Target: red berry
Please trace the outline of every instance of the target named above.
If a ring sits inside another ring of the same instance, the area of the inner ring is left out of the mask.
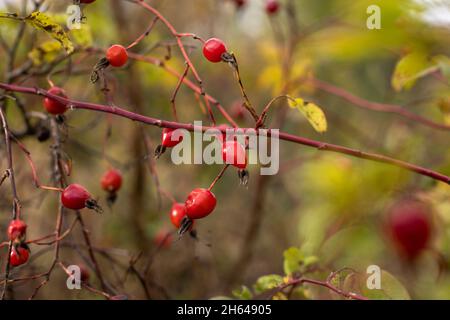
[[[269,15],[274,14],[279,10],[280,5],[278,1],[276,0],[268,0],[266,3],[266,11]]]
[[[65,188],[61,195],[61,200],[64,206],[64,207],[75,210],[79,210],[85,208],[87,204],[88,200],[90,200],[91,196],[89,192],[82,186],[78,184],[71,184]]]
[[[45,98],[44,101],[44,106],[47,111],[48,112],[52,114],[57,115],[62,114],[68,109],[66,104],[57,101],[50,98]],[[61,88],[54,86],[48,90],[49,93],[65,98],[67,98],[65,91]]]
[[[226,141],[222,147],[222,157],[225,163],[230,164],[240,169],[245,169],[247,165],[247,158],[245,148],[241,144],[236,141]]]
[[[13,247],[11,251],[10,258],[10,265],[14,267],[21,265],[27,262],[29,258],[29,252],[28,248],[20,246],[18,247]]]
[[[413,201],[409,200],[398,203],[391,209],[388,221],[388,225],[389,231],[396,245],[400,251],[406,258],[413,259],[417,257],[428,245],[431,235],[431,229],[430,212],[428,208],[425,204],[418,201]]]
[[[122,177],[121,172],[115,169],[111,169],[106,172],[105,173],[101,179],[101,185],[104,190],[110,192],[115,192],[119,190],[122,184]]]
[[[120,67],[124,65],[127,61],[128,59],[128,55],[126,50],[127,49],[120,45],[113,45],[107,50],[106,54],[106,58],[111,65],[115,67]]]
[[[162,229],[155,234],[154,241],[155,245],[159,246],[160,247],[165,248],[169,247],[172,243],[173,239],[171,233],[164,229]]]
[[[206,189],[199,188],[195,189],[189,194],[185,203],[187,216],[191,219],[200,219],[210,214],[214,209],[216,205],[216,199],[213,193]]]
[[[14,240],[18,238],[22,238],[25,234],[26,233],[27,225],[24,221],[16,219],[11,221],[8,227],[7,233],[10,240]]]
[[[162,132],[162,140],[161,145],[165,147],[173,147],[180,143],[183,139],[183,137],[181,134],[178,138],[172,137],[175,130],[176,129],[164,128]]]
[[[227,49],[223,41],[219,39],[215,38],[212,38],[207,40],[204,44],[203,51],[205,58],[212,62],[216,63],[222,61],[222,54],[226,53]]]
[[[80,0],[80,3],[89,4],[94,2],[97,0]]]
[[[186,207],[184,204],[180,203],[174,203],[171,209],[170,216],[171,221],[172,223],[177,229],[181,226],[183,218],[187,217],[186,216]]]

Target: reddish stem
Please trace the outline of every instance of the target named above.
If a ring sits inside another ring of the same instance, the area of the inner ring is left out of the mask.
[[[312,78],[307,80],[319,89],[334,95],[340,97],[349,102],[365,109],[381,112],[392,113],[402,116],[411,120],[435,129],[450,131],[450,126],[448,125],[437,123],[419,115],[411,112],[399,105],[379,103],[366,100],[351,93],[343,89],[333,85],[317,79]]]
[[[175,129],[185,129],[189,131],[205,131],[211,129],[211,127],[203,126],[199,127],[192,124],[181,123],[162,120],[138,114],[118,107],[114,107],[98,104],[66,99],[49,93],[43,89],[0,83],[0,88],[11,91],[44,96],[69,105],[74,109],[84,109],[114,114],[119,116],[150,125]],[[349,155],[355,157],[389,164],[406,169],[413,172],[450,184],[450,177],[432,170],[400,160],[379,154],[364,152],[359,150],[302,137],[283,132],[275,132],[271,129],[266,131],[269,137],[277,137],[282,140],[288,141],[316,148],[323,151],[331,151]],[[243,132],[252,135],[260,135],[259,130],[255,133],[253,128],[241,128]],[[221,132],[226,134],[226,129],[222,129]]]

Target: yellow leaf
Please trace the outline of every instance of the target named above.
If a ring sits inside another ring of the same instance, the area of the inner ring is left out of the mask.
[[[93,42],[91,29],[90,29],[89,25],[85,24],[82,24],[80,29],[75,29],[71,30],[70,34],[74,42],[79,46],[84,48],[92,46]]]
[[[427,55],[421,52],[413,52],[403,57],[397,62],[391,81],[392,86],[396,91],[400,91],[403,89],[407,90],[412,88],[412,87],[419,78],[424,76],[435,70],[434,65],[427,57]]]
[[[38,11],[35,11],[25,18],[26,21],[35,28],[47,32],[50,36],[56,40],[61,43],[65,50],[69,54],[74,51],[74,47],[63,28],[58,24],[56,23],[49,17],[43,13]]]
[[[327,129],[327,122],[326,117],[323,111],[320,107],[313,103],[305,101],[300,98],[294,100],[289,100],[289,106],[292,108],[296,108],[306,117],[309,122],[317,132],[324,133]]]
[[[32,61],[34,66],[39,66],[45,62],[50,63],[54,61],[58,56],[62,48],[62,46],[59,42],[52,40],[43,43],[38,47],[31,50],[28,54],[28,56]]]

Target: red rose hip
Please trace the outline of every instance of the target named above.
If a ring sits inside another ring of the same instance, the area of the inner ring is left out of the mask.
[[[11,221],[8,227],[7,233],[10,240],[15,240],[15,239],[24,237],[26,233],[27,225],[24,221],[16,219]]]
[[[115,67],[120,67],[124,65],[127,61],[128,59],[128,55],[125,47],[116,44],[112,46],[107,50],[106,54],[106,58],[111,65]]]
[[[186,209],[186,215],[191,219],[200,219],[209,215],[214,209],[216,205],[216,199],[213,193],[206,189],[200,188],[195,189],[189,194],[185,203]]]
[[[79,210],[84,208],[88,205],[88,201],[92,198],[91,197],[90,193],[82,186],[78,184],[71,184],[66,187],[63,191],[61,195],[61,200],[64,206],[64,207],[75,210]]]
[[[101,181],[101,185],[104,190],[110,192],[116,192],[121,188],[122,182],[122,177],[121,172],[115,169],[110,169],[102,176]]]
[[[390,211],[388,219],[388,230],[396,246],[402,255],[409,259],[415,259],[428,245],[431,237],[432,225],[430,218],[430,210],[424,203],[417,201],[412,201],[408,200],[396,204]]]
[[[236,141],[225,141],[222,146],[222,157],[225,164],[229,164],[234,166],[240,169],[245,169],[247,165],[247,158],[245,148],[241,144]]]
[[[13,247],[11,251],[10,258],[10,265],[14,267],[24,264],[28,261],[29,257],[29,252],[28,248],[21,246],[17,247]]]
[[[208,60],[215,63],[222,61],[222,55],[227,52],[226,46],[222,40],[216,38],[212,38],[207,40],[204,44],[203,49],[203,54],[207,60]]]
[[[59,115],[62,114],[68,110],[67,105],[50,98],[46,97],[44,100],[44,106],[47,111],[48,112],[55,115]],[[48,90],[49,93],[65,98],[67,98],[65,91],[61,88],[54,86]]]

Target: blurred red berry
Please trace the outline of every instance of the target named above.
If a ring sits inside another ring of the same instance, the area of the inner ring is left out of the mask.
[[[162,140],[161,145],[165,147],[173,147],[180,143],[183,139],[183,136],[181,135],[178,137],[177,138],[173,137],[173,132],[174,134],[175,130],[176,129],[164,128],[162,132]]]
[[[46,97],[44,100],[44,106],[47,111],[48,112],[55,115],[63,114],[68,109],[66,104],[62,103],[50,98]],[[61,88],[54,86],[48,90],[48,93],[56,95],[65,98],[67,98],[65,91]]]
[[[206,59],[212,62],[216,63],[222,61],[222,54],[226,53],[227,51],[226,47],[223,41],[219,39],[215,38],[209,38],[205,43],[203,49],[203,53]]]
[[[196,219],[200,219],[204,217],[209,215],[214,209],[216,205],[216,199],[214,194],[210,191],[206,189],[198,188],[195,189],[189,194],[185,203],[186,207],[186,213],[189,218],[193,220]]]
[[[279,9],[280,5],[278,1],[276,0],[267,0],[266,5],[266,12],[270,15],[277,13]]]
[[[78,265],[80,269],[80,280],[83,282],[88,282],[90,277],[90,274],[88,268],[83,264],[78,264]]]
[[[246,4],[246,0],[234,0],[234,2],[236,6],[238,9],[242,7]]]
[[[186,216],[186,208],[185,204],[179,203],[174,203],[171,209],[170,216],[171,221],[174,226],[178,229],[181,226],[183,218],[187,217]]]
[[[102,178],[101,179],[101,185],[104,190],[110,192],[115,192],[119,190],[122,184],[122,177],[121,172],[115,169],[111,169],[107,171],[106,171]]]

